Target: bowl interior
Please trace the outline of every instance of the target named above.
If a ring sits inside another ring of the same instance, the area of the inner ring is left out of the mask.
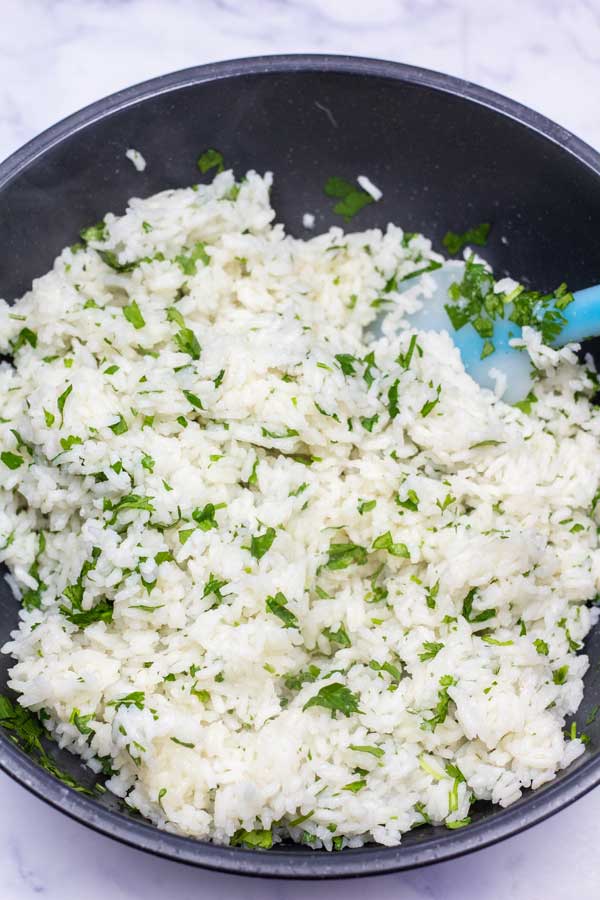
[[[0,168],[0,296],[10,301],[27,290],[34,278],[46,272],[63,246],[76,242],[79,229],[98,220],[106,211],[123,212],[129,198],[189,184],[200,178],[195,160],[207,147],[216,147],[239,176],[251,168],[275,172],[273,201],[278,217],[294,235],[304,235],[302,213],[314,212],[318,231],[341,224],[322,188],[332,174],[350,179],[364,173],[383,190],[383,200],[364,209],[350,226],[354,229],[385,226],[389,220],[432,237],[438,245],[448,228],[459,231],[486,220],[494,225],[485,255],[497,271],[547,291],[565,280],[574,290],[600,281],[600,164],[582,160],[579,146],[560,146],[572,137],[542,121],[531,114],[529,125],[493,108],[496,101],[484,91],[470,90],[451,79],[383,64],[337,64],[329,63],[207,67],[166,79],[60,125]],[[108,831],[127,833],[131,842],[165,854],[225,869],[314,875],[366,873],[452,855],[474,841],[442,828],[421,827],[405,835],[401,848],[343,851],[333,865],[331,855],[282,846],[269,854],[228,851],[171,836],[153,837],[154,829],[136,823],[109,793],[92,800],[69,800],[70,790],[58,795],[44,773],[35,787],[62,807]],[[591,659],[577,724],[591,737],[584,757],[553,783],[502,812],[483,802],[473,811],[473,835],[484,835],[493,818],[512,816],[511,831],[528,824],[535,802],[570,778],[600,752],[600,717],[584,726],[600,692],[600,626],[589,636],[586,647]],[[18,607],[3,579],[0,583],[0,646],[17,623]],[[72,755],[47,747],[60,766],[82,784],[93,785],[93,776]],[[124,155],[129,147],[138,148],[147,160],[147,170],[138,173]],[[5,692],[10,658],[0,656],[0,694]],[[27,782],[18,751],[9,750],[10,766]],[[600,340],[586,346],[600,364]],[[268,858],[282,863],[239,863],[243,859]],[[10,743],[0,728],[0,756]]]

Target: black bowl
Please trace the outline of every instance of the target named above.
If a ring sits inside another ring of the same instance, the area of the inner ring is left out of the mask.
[[[302,212],[315,211],[319,230],[339,222],[322,190],[327,177],[366,174],[384,191],[384,200],[361,211],[356,227],[384,226],[391,219],[411,231],[422,231],[439,241],[448,228],[460,231],[484,220],[494,224],[486,256],[497,270],[548,291],[565,279],[574,290],[600,282],[600,156],[567,131],[514,102],[461,80],[400,64],[345,57],[283,56],[219,63],[165,76],[103,99],[43,133],[0,165],[0,295],[10,300],[22,294],[36,277],[47,271],[61,248],[76,241],[79,229],[99,219],[106,211],[123,212],[128,199],[195,182],[197,156],[208,147],[217,147],[236,172],[274,170],[276,177],[273,199],[279,218],[292,233],[302,234]],[[426,826],[408,833],[399,847],[370,846],[333,854],[284,844],[270,851],[250,851],[213,845],[164,833],[124,810],[110,793],[90,798],[62,784],[30,758],[0,728],[0,766],[25,787],[79,821],[138,848],[192,864],[242,874],[305,878],[322,878],[383,873],[443,860],[496,842],[548,817],[600,783],[600,717],[585,729],[591,738],[584,755],[552,782],[504,810],[480,802],[474,809],[470,826],[457,832]],[[592,662],[585,680],[585,697],[576,719],[582,725],[600,693],[600,626],[585,643]],[[0,587],[0,645],[17,623],[18,606],[3,581]],[[81,784],[93,784],[91,774],[72,756],[48,744],[50,756]],[[130,146],[142,152],[149,164],[141,174],[123,156]],[[10,658],[0,658],[0,693],[5,690]],[[587,348],[600,359],[600,343]]]

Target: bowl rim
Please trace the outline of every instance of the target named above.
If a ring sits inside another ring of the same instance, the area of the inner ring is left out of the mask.
[[[231,848],[161,831],[149,823],[127,818],[98,804],[95,800],[62,784],[27,756],[0,729],[0,769],[39,798],[82,824],[132,847],[165,858],[231,874],[277,878],[322,879],[380,875],[445,861],[499,842],[545,820],[600,784],[600,755],[582,760],[558,782],[553,782],[515,806],[498,810],[491,818],[412,846],[372,847],[329,853],[295,848],[266,851]],[[525,106],[488,89],[453,76],[397,62],[360,57],[326,54],[289,54],[242,58],[201,65],[150,79],[96,101],[48,128],[0,163],[0,190],[48,150],[95,122],[152,97],[205,82],[259,74],[294,74],[308,72],[332,72],[367,77],[374,76],[425,87],[481,105],[521,124],[558,145],[600,177],[600,154],[566,129]]]

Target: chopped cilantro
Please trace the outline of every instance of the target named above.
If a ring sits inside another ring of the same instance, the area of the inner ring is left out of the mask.
[[[462,614],[468,623],[480,623],[488,620],[496,616],[496,608],[489,608],[484,610],[473,616],[472,610],[474,599],[477,593],[477,589],[473,588],[464,599],[462,609]]]
[[[362,515],[370,511],[375,508],[377,501],[375,500],[368,500],[363,501],[359,501],[358,507],[358,511],[360,515]]]
[[[419,497],[413,489],[409,489],[405,498],[401,500],[398,493],[396,494],[395,499],[396,504],[400,507],[410,511],[418,511],[419,507]]]
[[[322,630],[323,635],[332,643],[336,643],[346,648],[351,646],[351,641],[343,624],[341,624],[336,632],[328,627]]]
[[[485,246],[488,238],[491,227],[490,223],[482,223],[469,229],[463,233],[456,233],[452,231],[448,231],[444,237],[442,242],[444,246],[448,251],[450,255],[455,255],[461,251],[464,247],[470,244],[474,244],[478,246]]]
[[[440,582],[438,578],[435,584],[430,587],[426,588],[426,603],[428,608],[432,609],[436,609],[436,601],[439,591]]]
[[[94,713],[92,713],[82,716],[79,709],[75,708],[74,707],[69,718],[69,723],[75,725],[80,734],[85,735],[94,734],[94,729],[87,724],[94,719]]]
[[[304,683],[311,683],[315,681],[320,674],[320,670],[317,666],[310,664],[307,670],[298,672],[294,674],[288,674],[284,679],[285,687],[289,690],[300,690]]]
[[[394,543],[390,530],[376,538],[373,542],[372,546],[374,550],[385,550],[393,556],[410,559],[410,553],[405,543]]]
[[[321,688],[318,693],[312,696],[303,707],[304,711],[313,707],[321,707],[331,710],[331,715],[334,719],[338,711],[347,717],[356,712],[360,713],[358,695],[349,690],[346,686],[338,682],[333,682]]]
[[[73,389],[72,385],[70,383],[63,393],[58,397],[57,402],[57,407],[61,417],[60,427],[62,428],[64,420],[64,410],[66,402]]]
[[[441,385],[438,385],[436,389],[436,395],[435,399],[427,401],[428,402],[424,403],[420,410],[420,415],[424,417],[428,416],[439,402],[441,390]]]
[[[46,752],[41,742],[45,732],[42,724],[37,716],[19,705],[6,696],[0,694],[0,725],[12,733],[17,744],[29,755],[35,755],[39,763],[43,768],[70,788],[82,793],[91,794],[89,789],[81,785],[70,775],[58,767]]]
[[[469,446],[468,450],[470,450],[492,446],[497,446],[505,442],[493,439],[488,439],[476,443]]]
[[[271,547],[276,537],[276,532],[274,528],[268,527],[264,533],[252,536],[250,546],[250,553],[255,559],[260,560]]]
[[[73,446],[77,445],[81,445],[84,443],[80,437],[73,435],[69,435],[68,437],[60,439],[60,443],[62,448],[65,453],[72,449]]]
[[[429,642],[427,641],[423,643],[423,652],[419,653],[419,659],[424,662],[435,658],[439,652],[444,646],[444,644],[439,642]]]
[[[410,339],[408,348],[405,354],[400,353],[395,361],[406,371],[410,366],[415,349],[417,349],[418,353],[422,356],[422,350],[417,343],[417,335],[413,334]]]
[[[158,565],[168,561],[174,561],[174,557],[172,551],[168,550],[166,551],[159,551],[154,557],[155,563]]]
[[[201,154],[197,161],[197,166],[201,173],[206,174],[211,168],[216,168],[218,173],[222,172],[224,169],[223,155],[217,150],[213,148],[209,148]]]
[[[432,717],[428,719],[424,719],[421,725],[421,729],[434,731],[437,726],[444,723],[447,717],[450,700],[448,693],[448,688],[458,682],[450,675],[445,675],[440,678],[440,688],[438,692],[438,702],[433,711]]]
[[[183,390],[183,393],[187,401],[194,407],[201,410],[204,410],[204,407],[200,398],[191,392],[187,390]]]
[[[379,418],[379,414],[375,414],[370,417],[360,417],[360,421],[364,429],[371,433]]]
[[[218,528],[218,523],[215,517],[215,511],[220,505],[216,506],[212,503],[208,503],[202,508],[196,508],[192,513],[192,517],[202,531],[207,531]]]
[[[116,520],[119,513],[125,510],[139,510],[146,511],[150,513],[154,512],[154,507],[150,498],[144,496],[133,494],[123,496],[114,506],[109,500],[106,506],[107,511],[112,511],[113,515],[108,524],[112,525]]]
[[[125,432],[129,430],[127,423],[120,412],[118,421],[113,424],[108,426],[113,434],[125,434]]]
[[[127,321],[137,330],[141,329],[145,325],[145,321],[137,303],[134,299],[132,303],[123,307],[123,314]]]
[[[365,787],[367,783],[365,779],[360,779],[345,785],[342,790],[351,792],[356,793]]]
[[[296,436],[298,436],[299,432],[286,426],[285,431],[281,433],[274,432],[269,430],[263,426],[261,428],[261,432],[263,437],[268,437],[272,439],[284,439]]]
[[[154,471],[155,461],[152,457],[145,453],[143,453],[141,460],[142,467],[151,473]]]
[[[569,665],[565,665],[560,667],[552,673],[553,678],[553,682],[557,685],[562,685],[566,683],[569,669]]]
[[[107,238],[107,224],[103,221],[100,222],[82,229],[79,234],[82,241],[86,244],[92,241],[101,242],[105,241]]]
[[[303,482],[295,489],[289,492],[288,495],[290,497],[296,497],[300,495],[309,487],[308,483]]]
[[[20,467],[24,462],[23,457],[14,453],[10,451],[3,451],[0,455],[1,461],[10,469],[14,470]]]
[[[390,387],[388,391],[388,410],[390,418],[393,419],[397,416],[400,410],[398,403],[398,391],[399,381],[397,378],[394,383]]]
[[[427,265],[418,268],[404,275],[399,281],[403,282],[429,272],[434,271],[442,267],[442,263],[432,260],[430,260]]]
[[[355,364],[359,361],[353,356],[349,354],[338,354],[334,358],[337,360],[344,375],[348,376],[352,376],[356,374]]]
[[[178,534],[179,540],[181,545],[184,545],[194,532],[197,529],[193,528],[188,529],[179,530]]]
[[[282,592],[278,592],[273,596],[267,596],[266,601],[266,610],[279,618],[282,622],[285,628],[298,628],[298,620],[296,616],[291,610],[287,609],[288,600]]]
[[[324,568],[334,571],[344,569],[353,564],[362,565],[367,562],[367,552],[364,547],[350,542],[346,543],[332,543],[329,548],[328,558]]]
[[[241,846],[252,849],[270,849],[273,844],[273,838],[271,830],[260,829],[252,830],[238,829],[230,840],[230,846]]]
[[[196,274],[197,270],[197,263],[200,262],[205,266],[210,265],[210,257],[206,252],[204,242],[197,242],[194,246],[189,255],[182,254],[175,257],[175,261],[181,270],[185,275],[192,276]]]
[[[356,752],[360,752],[369,754],[377,758],[382,758],[384,755],[384,750],[380,747],[364,745],[355,745],[351,744],[350,749]]]
[[[480,636],[483,641],[491,645],[498,646],[510,646],[515,643],[511,640],[501,641],[495,638],[490,634],[482,634]]]
[[[180,352],[187,354],[194,360],[199,360],[201,353],[201,347],[193,331],[189,328],[185,327],[175,334],[174,338]]]
[[[335,176],[328,179],[324,189],[327,196],[339,199],[333,208],[333,212],[342,216],[347,223],[362,209],[366,206],[374,202],[373,198],[370,194],[353,184],[341,178]]]
[[[13,353],[15,353],[22,347],[27,344],[33,348],[37,347],[37,334],[33,331],[26,327],[22,328],[14,342],[12,342],[11,348]]]
[[[219,578],[211,572],[209,576],[209,580],[205,583],[202,596],[203,599],[212,595],[216,598],[216,602],[211,608],[219,605],[223,602],[225,598],[222,593],[222,590],[230,581]]]

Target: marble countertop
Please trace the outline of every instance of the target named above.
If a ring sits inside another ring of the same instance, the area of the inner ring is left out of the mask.
[[[0,34],[0,159],[47,126],[95,99],[131,84],[168,71],[219,59],[269,53],[336,52],[394,59],[447,72],[478,82],[530,105],[600,149],[600,0],[502,0],[501,4],[475,0],[85,0],[2,0]],[[0,774],[0,899],[23,900],[41,896],[50,900],[192,900],[255,900],[296,900],[310,893],[314,900],[357,900],[366,893],[380,900],[424,898],[431,900],[550,900],[596,900],[600,894],[600,856],[597,852],[600,790],[592,793],[549,821],[502,844],[468,857],[415,872],[364,881],[313,884],[241,879],[197,870],[147,856],[101,837],[60,815]]]

